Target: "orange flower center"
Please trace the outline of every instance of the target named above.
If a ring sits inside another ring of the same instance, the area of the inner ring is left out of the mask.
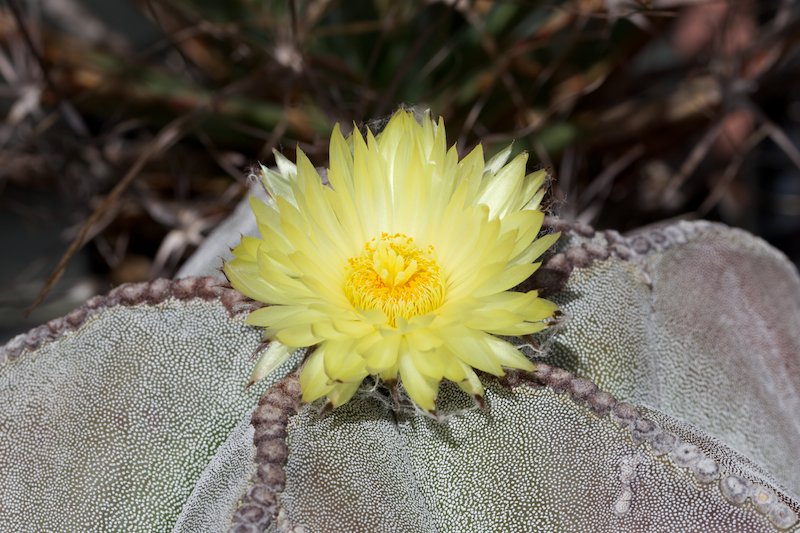
[[[391,325],[395,326],[395,320],[398,315],[406,318],[431,312],[442,304],[444,295],[444,288],[435,259],[433,246],[428,246],[427,250],[421,250],[413,243],[413,239],[400,233],[391,236],[383,232],[380,239],[373,239],[365,244],[363,253],[357,257],[349,259],[348,274],[345,284],[345,294],[354,306],[363,310],[380,309],[387,314]]]

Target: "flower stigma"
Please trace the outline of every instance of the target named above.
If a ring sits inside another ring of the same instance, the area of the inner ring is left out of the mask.
[[[379,239],[374,238],[365,244],[363,252],[358,256],[348,260],[349,266],[345,267],[348,273],[344,289],[347,297],[352,305],[362,310],[379,309],[386,314],[392,326],[396,326],[396,316],[408,319],[413,316],[426,314],[440,307],[444,299],[444,287],[436,261],[433,245],[420,249],[414,244],[413,238],[399,233],[392,235],[383,232]]]

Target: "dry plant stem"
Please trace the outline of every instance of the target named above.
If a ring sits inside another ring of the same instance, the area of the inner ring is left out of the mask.
[[[1,48],[0,51],[0,73],[5,79],[7,83],[11,84],[15,84],[19,83],[19,77],[13,65],[11,60]]]
[[[389,32],[394,24],[395,18],[401,3],[393,4],[381,25],[381,30],[376,43],[373,48],[362,78],[361,82],[363,86],[368,86],[377,63],[378,57]],[[365,112],[362,104],[361,114]]]
[[[246,186],[246,181],[241,172],[228,162],[224,156],[219,151],[206,133],[199,129],[196,133],[198,138],[217,164],[231,177],[242,185]]]
[[[580,163],[579,160],[581,156],[574,144],[570,144],[565,147],[559,167],[555,174],[556,185],[557,189],[561,191],[563,199],[570,198],[574,191],[573,183]],[[575,216],[574,209],[570,204],[566,204],[566,209],[570,210],[572,219]],[[568,217],[567,213],[563,213]]]
[[[578,203],[583,206],[599,196],[603,199],[608,196],[615,177],[636,160],[644,154],[645,150],[644,144],[637,144],[626,152],[610,165],[603,170],[588,186],[580,197]]]
[[[800,151],[794,145],[783,130],[783,129],[771,122],[769,122],[771,129],[769,133],[770,138],[780,147],[798,168],[800,168]]]
[[[577,217],[578,222],[589,224],[595,221],[602,210],[606,199],[610,193],[612,188],[614,179],[618,175],[645,152],[645,148],[643,144],[638,144],[629,150],[613,163],[601,172],[591,183],[580,197],[577,203],[578,206],[583,206],[589,204]]]
[[[773,28],[779,30],[786,26],[790,19],[791,15],[791,8],[794,0],[782,0],[774,19],[773,20]]]
[[[289,107],[287,102],[284,106],[284,110],[278,123],[270,134],[265,143],[257,155],[260,160],[268,157],[271,155],[273,149],[276,147],[288,128],[288,117],[286,111]]]
[[[769,137],[779,146],[798,168],[800,168],[800,151],[792,142],[781,127],[769,120],[765,120],[765,124],[769,126]],[[762,113],[761,117],[766,117]]]
[[[526,104],[521,91],[514,79],[509,73],[508,68],[509,60],[500,57],[499,47],[486,28],[485,22],[475,10],[473,7],[467,6],[463,11],[471,26],[473,26],[480,36],[482,45],[487,54],[492,60],[496,66],[496,74],[502,81],[512,98],[513,103],[520,109],[525,108]]]
[[[58,101],[58,105],[61,112],[67,122],[76,134],[82,137],[88,137],[90,134],[89,130],[82,118],[69,101],[65,99],[54,83],[42,58],[25,24],[22,9],[17,0],[9,0],[8,2],[18,27],[23,36],[31,54],[35,59],[39,66],[47,86],[52,90]]]
[[[145,0],[145,4],[152,19],[165,36],[169,42],[171,47],[178,53],[182,60],[184,65],[184,71],[188,77],[197,83],[200,82],[195,73],[187,66],[195,64],[186,54],[181,46],[179,46],[178,42],[173,32],[168,31],[150,0]]]
[[[536,120],[524,128],[518,129],[508,133],[501,133],[482,136],[482,142],[486,144],[505,142],[530,135],[538,130],[547,123],[547,120],[560,111],[567,105],[571,104],[577,100],[597,90],[606,80],[606,76],[602,76],[579,91],[549,106],[546,111],[539,116]]]
[[[152,141],[123,178],[111,192],[102,204],[94,211],[57,265],[33,303],[23,314],[27,317],[34,310],[61,278],[69,261],[76,251],[83,245],[90,230],[111,205],[116,201],[142,169],[146,163],[163,152],[178,141],[185,133],[187,124],[193,123],[195,119],[205,115],[208,111],[208,106],[203,106],[172,121],[163,128]]]
[[[574,49],[580,38],[581,33],[585,28],[590,19],[584,12],[580,12],[577,16],[578,20],[573,22],[572,29],[569,39],[569,42],[536,78],[533,90],[527,96],[529,102],[533,102],[537,96],[538,92],[556,72],[560,66],[564,63],[569,55]]]
[[[471,131],[481,112],[493,90],[496,80],[495,78],[472,107],[464,123],[461,134],[458,139],[456,144],[460,158],[461,157],[466,154],[466,144],[467,134]]]
[[[728,187],[738,173],[746,157],[752,149],[756,147],[764,138],[770,135],[773,129],[770,124],[764,124],[755,132],[750,136],[734,157],[726,168],[720,180],[708,196],[703,202],[696,212],[697,217],[701,218],[707,214],[722,198]]]
[[[99,219],[95,221],[92,227],[83,238],[83,242],[88,242],[92,240],[107,228],[116,218],[119,213],[119,206],[113,205],[105,211]],[[69,238],[79,234],[83,227],[76,224],[68,229],[64,237]]]
[[[754,103],[750,99],[746,99],[745,104],[746,109],[753,113],[756,117],[764,126],[768,128],[768,135],[784,152],[800,170],[800,151],[792,142],[781,127],[775,123]]]
[[[304,39],[307,34],[303,27],[297,14],[297,8],[295,0],[289,0],[289,11],[291,19],[291,28],[292,42],[295,49],[302,55],[302,69],[300,73],[301,78],[305,81],[311,92],[320,106],[327,114],[331,121],[335,121],[340,114],[339,110],[344,104],[342,101],[336,102],[340,105],[338,109],[331,100],[328,93],[324,91],[323,83],[321,83],[315,70],[308,68],[305,58],[304,45]]]
[[[692,150],[677,173],[670,182],[665,191],[662,200],[662,205],[668,205],[685,181],[687,180],[709,152],[711,147],[719,134],[723,123],[720,117],[704,135],[700,141]]]
[[[636,14],[640,13],[650,17],[674,18],[677,16],[675,11],[666,10],[700,3],[709,3],[717,0],[694,0],[671,2],[673,3],[662,1],[659,6],[662,10],[656,10],[652,4],[648,2],[642,2],[638,0],[631,0],[629,7],[633,8],[633,2],[639,4],[644,8],[632,14]],[[574,15],[580,15],[599,20],[614,20],[620,18],[628,18],[628,15],[622,17],[608,13],[594,12],[583,9],[557,5],[551,5],[546,7],[554,11],[558,11]]]
[[[409,52],[393,78],[391,83],[380,102],[376,107],[373,116],[380,116],[389,111],[390,103],[394,98],[401,81],[405,78],[408,71],[424,44],[442,24],[446,17],[451,15],[454,5],[450,5],[430,27],[417,40]]]
[[[289,12],[291,20],[291,26],[292,34],[295,46],[299,47],[300,43],[299,36],[301,30],[299,20],[297,16],[297,10],[295,0],[289,0]]]
[[[555,167],[552,159],[541,141],[537,139],[533,139],[533,147],[537,157],[540,161],[543,168],[549,169],[550,174],[553,174]]]

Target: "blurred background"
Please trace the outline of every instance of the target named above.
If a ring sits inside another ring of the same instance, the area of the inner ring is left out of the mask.
[[[274,165],[273,148],[292,159],[299,145],[318,166],[326,165],[329,134],[336,121],[346,130],[386,116],[403,103],[444,116],[450,139],[464,155],[481,141],[489,156],[514,141],[515,151],[529,150],[533,169],[546,166],[554,178],[552,211],[560,218],[624,232],[670,220],[704,218],[748,229],[782,249],[796,264],[800,259],[800,2],[793,0],[574,0],[570,1],[240,0],[4,0],[0,12],[0,342],[78,306],[89,297],[122,283],[172,276],[203,239],[246,196],[248,169],[257,164]],[[23,315],[46,286],[53,286],[28,318]]]

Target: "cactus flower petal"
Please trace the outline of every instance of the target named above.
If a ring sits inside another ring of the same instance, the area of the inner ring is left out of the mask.
[[[504,366],[531,370],[534,366],[510,344],[492,335],[523,335],[545,328],[556,309],[534,292],[512,294],[509,290],[526,279],[539,267],[533,261],[559,238],[556,234],[537,239],[544,218],[539,206],[545,171],[525,175],[526,153],[507,162],[511,148],[486,163],[480,145],[459,162],[455,148],[447,148],[443,121],[434,123],[427,112],[420,124],[409,111],[399,110],[377,138],[370,133],[345,139],[336,125],[331,139],[328,178],[332,187],[325,187],[309,159],[298,149],[296,165],[277,155],[280,173],[262,168],[262,180],[271,197],[268,204],[254,198],[251,202],[261,233],[261,239],[245,237],[223,269],[233,287],[248,296],[271,306],[253,312],[247,322],[265,328],[266,337],[284,346],[320,346],[305,366],[301,381],[306,402],[326,395],[335,406],[347,402],[367,374],[394,381],[399,376],[407,393],[422,408],[433,411],[440,381],[449,379],[478,394],[471,367],[500,376]],[[288,355],[284,347],[269,350],[253,377],[261,377]]]

